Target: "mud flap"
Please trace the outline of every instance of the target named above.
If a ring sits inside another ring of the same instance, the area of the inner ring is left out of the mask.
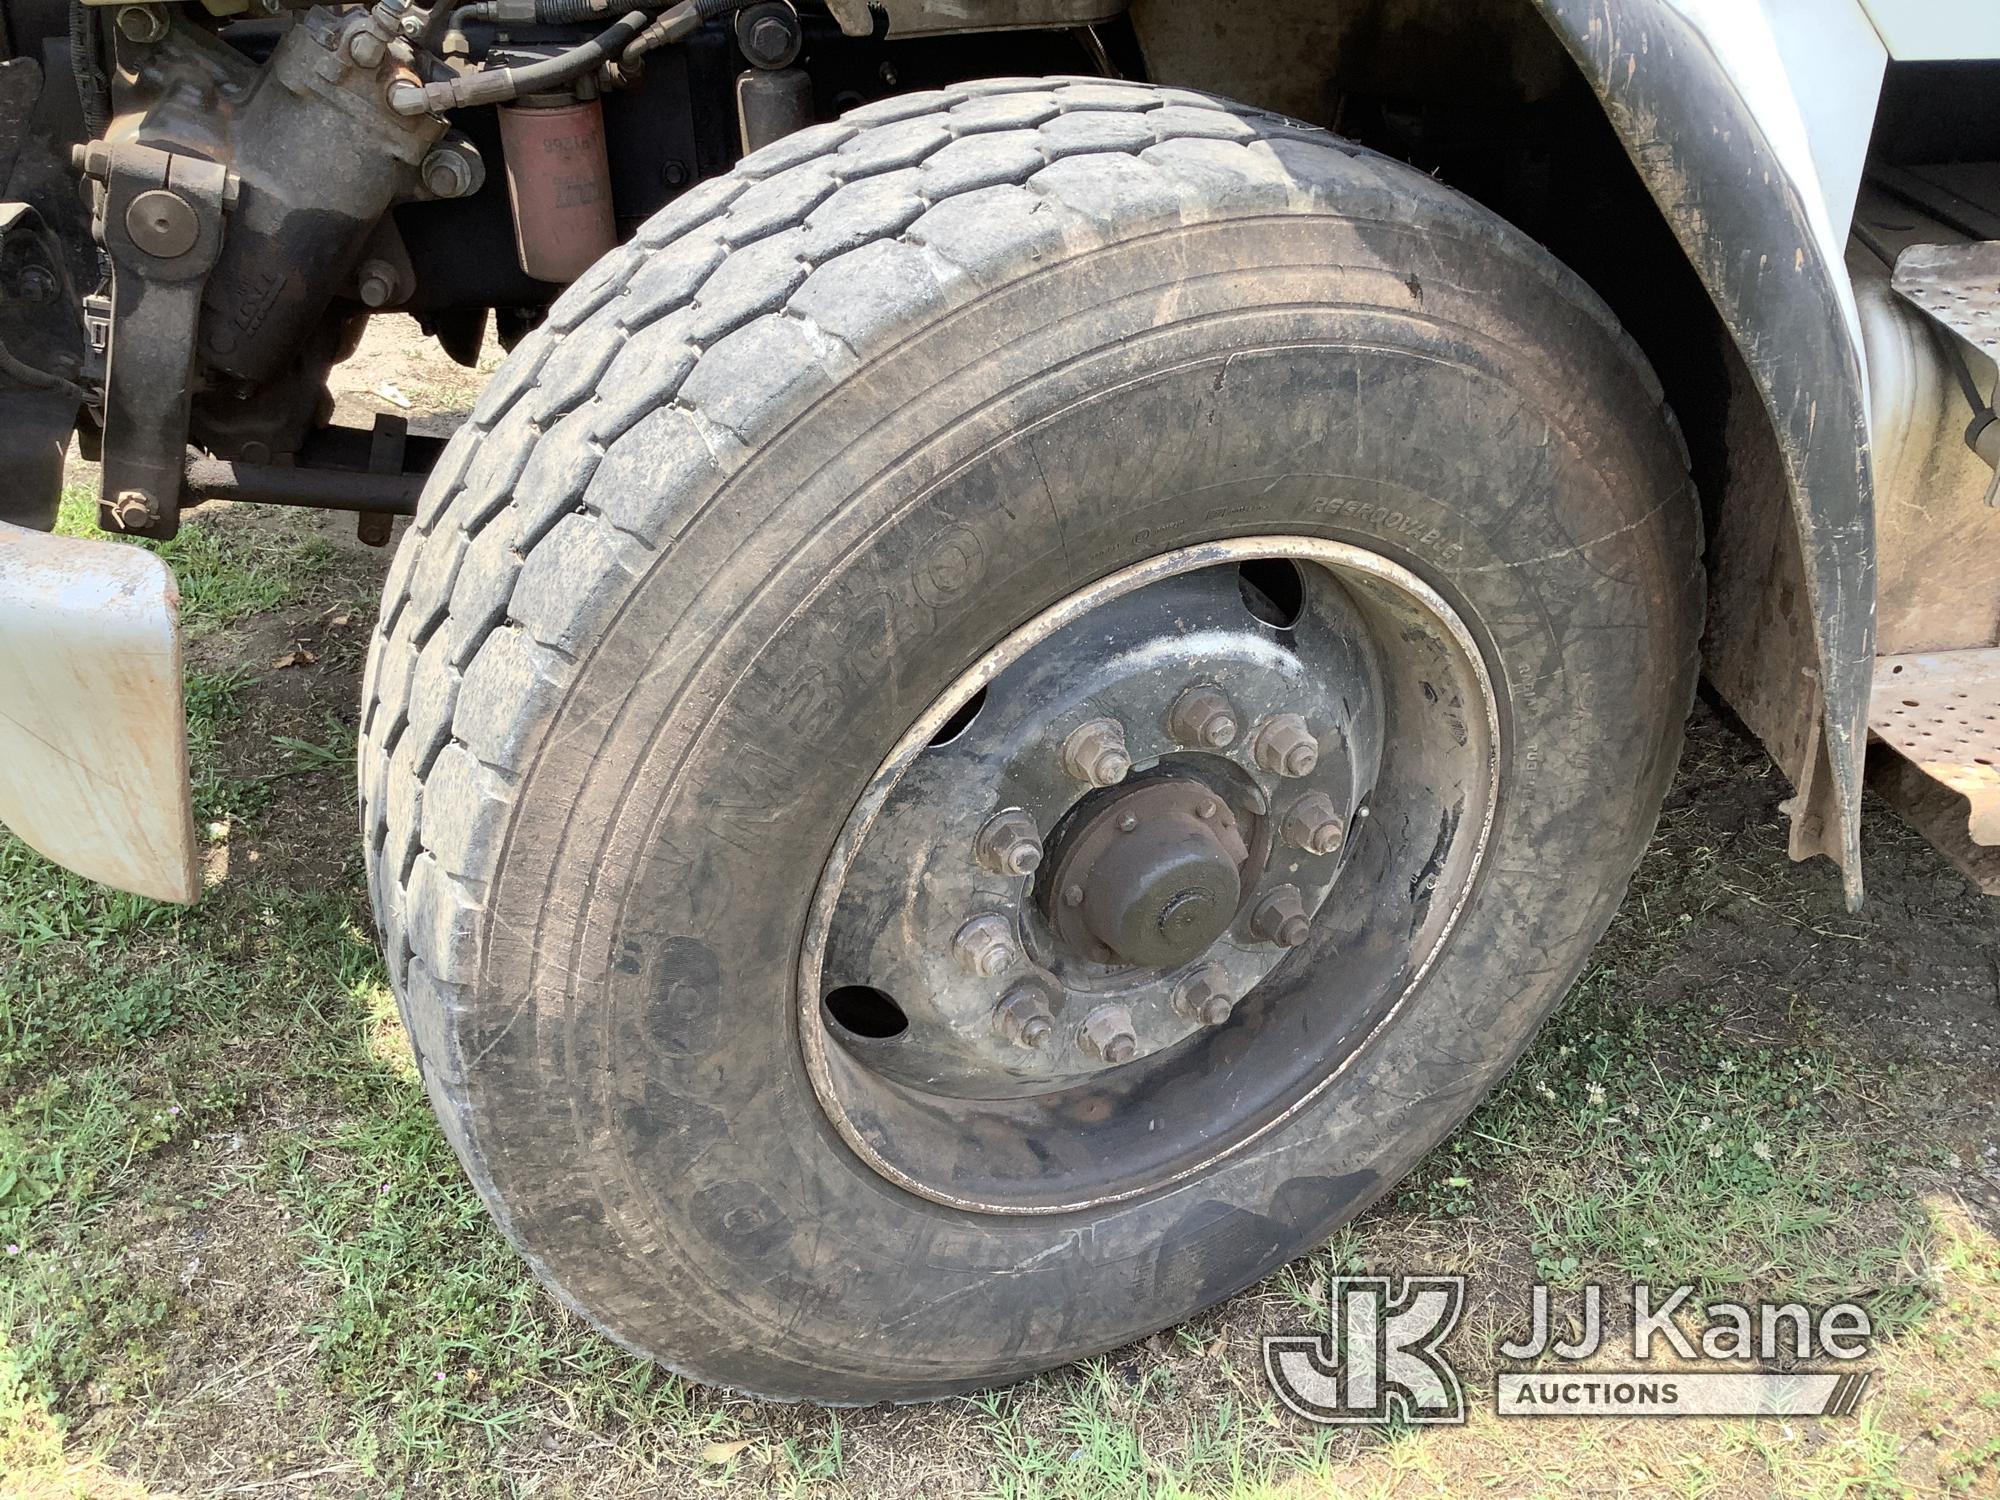
[[[200,891],[190,810],[186,727],[183,709],[178,589],[171,571],[158,557],[131,544],[45,535],[0,521],[0,822],[45,857],[95,881],[163,901],[192,902]]]

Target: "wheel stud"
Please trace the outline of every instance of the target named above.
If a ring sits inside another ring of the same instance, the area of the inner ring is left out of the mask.
[[[1040,1049],[1054,1033],[1054,1021],[1044,986],[1032,981],[1024,981],[1008,989],[996,1007],[995,1022],[1002,1035],[1015,1044],[1032,1049]]]
[[[1251,932],[1258,938],[1285,948],[1298,947],[1310,934],[1310,924],[1304,912],[1300,894],[1295,886],[1286,883],[1271,890],[1255,907],[1251,916]]]
[[[1253,736],[1251,748],[1254,761],[1260,768],[1273,773],[1294,778],[1308,776],[1317,766],[1318,746],[1304,718],[1297,714],[1278,714],[1264,721]]]
[[[1225,748],[1234,742],[1240,730],[1238,718],[1229,699],[1218,687],[1198,685],[1185,689],[1175,700],[1168,717],[1168,729],[1177,742],[1191,747],[1217,749]]]
[[[1013,964],[1018,956],[1011,925],[1006,918],[994,913],[987,913],[972,918],[959,929],[953,940],[954,955],[963,967],[976,976],[987,978],[995,977]]]
[[[1136,1055],[1137,1043],[1130,1014],[1123,1006],[1105,1005],[1097,1008],[1088,1015],[1080,1028],[1079,1043],[1085,1051],[1109,1064],[1118,1065],[1130,1061]]]
[[[1217,1025],[1228,1019],[1236,1002],[1228,986],[1226,973],[1219,965],[1211,963],[1202,966],[1182,980],[1174,992],[1173,1003],[1176,1010],[1185,1018],[1203,1025]]]
[[[1107,787],[1123,781],[1132,768],[1123,726],[1115,720],[1106,718],[1089,721],[1077,727],[1065,740],[1061,754],[1062,769],[1069,775],[1096,787]]]
[[[1337,851],[1344,841],[1345,827],[1331,798],[1323,792],[1311,792],[1298,799],[1286,813],[1281,826],[1282,835],[1287,843],[1310,854],[1325,855]]]
[[[1031,875],[1040,865],[1044,849],[1034,819],[1024,811],[1015,809],[1002,812],[989,819],[978,834],[975,843],[976,857],[981,865],[999,874],[1017,876]]]

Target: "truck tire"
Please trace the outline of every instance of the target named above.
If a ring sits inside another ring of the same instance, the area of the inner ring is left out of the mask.
[[[884,101],[780,141],[685,194],[571,288],[500,370],[443,456],[392,564],[368,667],[359,763],[370,893],[388,965],[441,1124],[498,1225],[557,1296],[619,1343],[691,1378],[763,1396],[841,1404],[918,1399],[989,1385],[1117,1346],[1195,1313],[1310,1249],[1397,1181],[1491,1089],[1575,976],[1611,916],[1654,825],[1692,695],[1701,604],[1697,507],[1661,388],[1608,312],[1580,281],[1510,226],[1422,174],[1292,121],[1169,87],[1051,78],[989,81]]]

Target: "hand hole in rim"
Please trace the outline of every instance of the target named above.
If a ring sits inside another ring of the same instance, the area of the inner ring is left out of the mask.
[[[986,702],[987,690],[982,688],[960,706],[929,741],[929,748],[938,748],[949,744],[961,737],[971,726]]]
[[[850,985],[834,989],[824,997],[823,1004],[830,1019],[844,1031],[857,1038],[872,1041],[892,1040],[906,1033],[909,1026],[908,1016],[894,998],[882,990],[868,986]]]
[[[1284,558],[1260,558],[1244,562],[1238,566],[1239,586],[1245,606],[1254,617],[1276,629],[1289,630],[1297,624],[1304,606],[1304,582],[1296,563]]]

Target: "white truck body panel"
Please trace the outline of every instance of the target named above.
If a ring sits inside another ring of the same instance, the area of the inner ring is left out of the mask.
[[[0,793],[0,822],[45,857],[95,881],[160,900],[190,902],[199,894],[183,706],[178,591],[170,568],[152,553],[126,543],[55,536],[0,523]]]
[[[1860,0],[1890,55],[1898,61],[2000,59],[2000,5],[1993,0]]]

